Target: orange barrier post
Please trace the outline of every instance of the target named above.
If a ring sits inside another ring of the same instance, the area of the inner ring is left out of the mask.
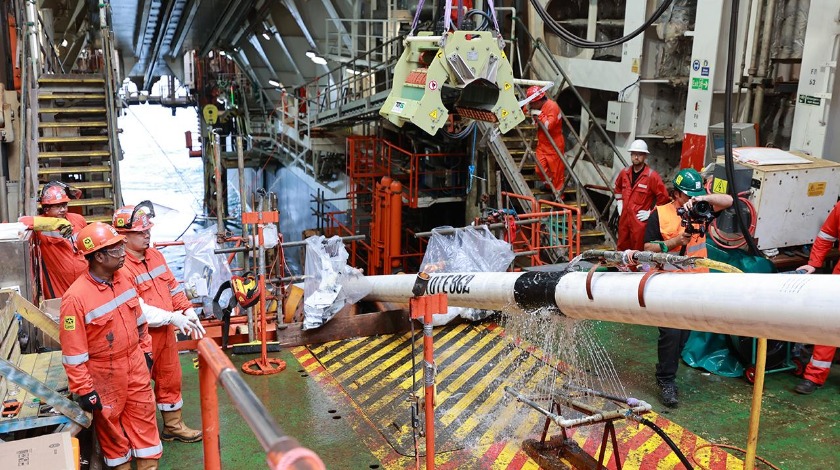
[[[448,299],[446,294],[424,295],[431,276],[424,272],[420,272],[417,276],[412,292],[415,296],[409,301],[411,319],[422,320],[424,336],[423,346],[424,354],[424,404],[425,426],[425,452],[426,470],[434,469],[435,449],[434,414],[435,398],[435,369],[433,345],[433,314],[447,312]]]
[[[224,388],[237,411],[246,421],[265,451],[268,468],[275,470],[325,470],[325,466],[317,454],[299,444],[294,438],[285,435],[276,423],[272,420],[268,411],[245,382],[229,359],[212,339],[204,338],[198,342],[200,390],[201,396],[204,457],[204,469],[209,470],[221,470],[221,460],[218,407],[217,384]]]

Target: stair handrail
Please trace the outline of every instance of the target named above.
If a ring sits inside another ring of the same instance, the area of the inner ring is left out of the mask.
[[[99,6],[100,19],[99,23],[104,63],[103,77],[105,84],[105,100],[106,116],[108,123],[109,146],[111,169],[112,199],[114,203],[114,210],[123,205],[121,186],[119,175],[119,159],[121,152],[118,135],[118,125],[116,113],[117,105],[117,89],[112,61],[113,54],[111,38],[112,31],[107,20],[110,2],[101,2]]]
[[[20,171],[19,178],[19,188],[18,215],[22,216],[29,213],[26,202],[30,199],[26,186],[27,177],[26,172],[28,167],[29,145],[29,139],[28,132],[31,127],[29,121],[34,119],[34,115],[26,112],[27,101],[31,92],[30,79],[30,64],[28,48],[26,45],[27,41],[27,37],[30,33],[29,29],[31,26],[29,22],[24,22],[23,28],[21,28],[21,40],[18,42],[24,46],[21,49],[20,63],[21,71],[21,97],[20,104],[21,108],[20,131],[19,160]]]

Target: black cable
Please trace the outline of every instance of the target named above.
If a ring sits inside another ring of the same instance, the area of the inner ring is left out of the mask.
[[[679,448],[667,434],[657,425],[651,421],[640,416],[632,416],[632,418],[649,427],[662,438],[665,443],[671,448],[686,468],[688,470],[693,470],[693,467],[690,463],[687,458]]]
[[[732,151],[732,104],[733,80],[735,65],[735,57],[739,8],[740,1],[733,1],[731,6],[730,25],[727,58],[724,100],[724,163],[726,178],[730,183],[727,192],[732,197],[738,226],[750,250],[750,255],[759,255],[759,251],[754,239],[745,225],[742,215],[741,204],[738,203],[738,197],[734,182],[734,163]]]
[[[616,46],[624,43],[634,38],[643,32],[655,22],[670,6],[673,0],[665,0],[657,9],[652,16],[645,21],[641,26],[629,34],[618,39],[606,41],[591,41],[585,40],[575,35],[564,28],[551,17],[538,0],[529,0],[538,14],[548,28],[567,42],[579,48],[592,49],[598,49]]]

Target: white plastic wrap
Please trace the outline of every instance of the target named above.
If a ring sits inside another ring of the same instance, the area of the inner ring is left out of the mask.
[[[186,254],[184,265],[184,271],[185,287],[190,298],[201,298],[205,305],[211,305],[212,298],[223,283],[230,280],[232,275],[225,256],[214,254],[214,250],[220,248],[216,241],[217,226],[214,224],[206,228],[183,237]]]
[[[440,234],[439,229],[448,229],[452,227],[440,227],[434,230],[426,250],[421,266],[421,270],[429,273],[462,272],[504,272],[516,256],[509,243],[496,238],[486,226],[461,228],[456,229],[454,233]],[[446,324],[457,316],[473,321],[482,320],[493,312],[478,309],[454,307],[450,307],[447,314],[434,314],[433,324],[437,326]]]
[[[303,330],[313,329],[321,326],[335,316],[345,305],[356,303],[369,293],[369,289],[363,287],[366,283],[353,283],[354,287],[350,288],[344,287],[345,282],[351,279],[363,277],[363,272],[346,264],[349,256],[341,239],[335,236],[327,240],[324,236],[313,236],[306,239],[306,254],[304,292],[304,313]]]

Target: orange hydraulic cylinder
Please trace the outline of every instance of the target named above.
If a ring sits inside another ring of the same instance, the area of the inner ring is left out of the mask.
[[[402,226],[402,184],[398,181],[392,181],[390,187],[389,228],[390,232],[388,252],[388,258],[391,262],[385,266],[390,271],[384,274],[390,274],[393,269],[401,266],[401,260],[398,258],[401,253]]]

